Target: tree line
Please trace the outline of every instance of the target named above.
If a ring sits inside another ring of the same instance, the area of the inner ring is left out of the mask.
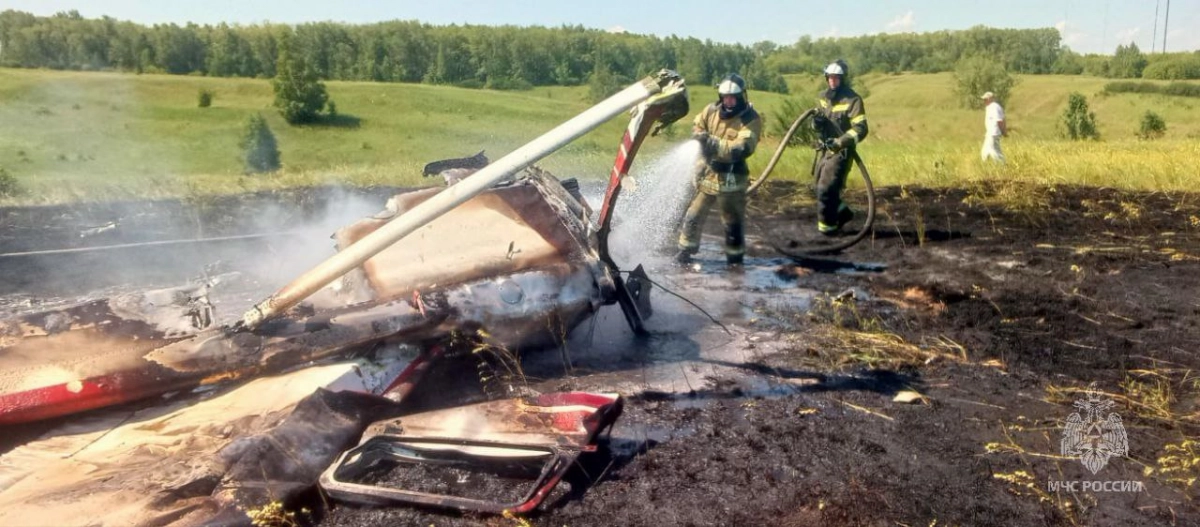
[[[836,58],[845,58],[856,72],[952,72],[960,61],[983,55],[1014,73],[1090,74],[1118,78],[1200,78],[1200,53],[1143,55],[1134,45],[1118,47],[1115,55],[1081,55],[1063,46],[1057,29],[1001,29],[978,26],[967,30],[813,39],[807,36],[788,46],[766,41],[751,45],[727,44],[674,36],[664,38],[587,29],[581,26],[535,27],[456,25],[436,26],[413,21],[391,21],[368,24],[319,23],[234,25],[158,24],[148,26],[106,17],[90,20],[73,11],[43,17],[9,9],[0,14],[0,66],[84,70],[108,70],[235,77],[275,78],[279,55],[286,52],[301,58],[305,67],[321,79],[429,83],[501,89],[525,89],[533,86],[590,84],[601,93],[664,67],[677,70],[694,85],[713,84],[730,71],[742,72],[752,89],[787,93],[782,74],[820,71],[823,65]]]
[[[286,52],[303,58],[306,67],[322,79],[391,82],[418,82],[504,89],[516,89],[547,85],[577,85],[587,83],[597,70],[620,81],[631,81],[665,67],[677,70],[695,84],[713,84],[728,72],[740,71],[755,90],[787,91],[783,77],[763,66],[763,58],[753,47],[672,36],[661,38],[565,26],[559,28],[463,25],[435,26],[414,21],[393,21],[356,25],[328,22],[293,25],[275,24],[237,25],[157,24],[149,26],[109,18],[87,19],[73,11],[46,17],[10,10],[0,13],[0,66],[84,70],[117,70],[158,73],[275,78],[279,54]]]

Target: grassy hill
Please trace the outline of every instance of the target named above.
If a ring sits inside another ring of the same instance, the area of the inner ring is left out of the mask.
[[[271,106],[273,94],[268,80],[39,71],[0,69],[0,160],[0,164],[29,190],[26,200],[100,199],[130,195],[174,195],[332,182],[363,184],[419,184],[421,166],[430,160],[474,154],[484,148],[494,160],[586,108],[579,89],[550,88],[527,92],[494,92],[412,84],[329,83],[329,91],[342,115],[360,120],[357,127],[290,127]],[[247,117],[256,112],[262,113],[277,136],[285,169],[277,175],[243,176],[238,142]],[[625,123],[616,120],[558,154],[551,168],[569,171],[578,163],[610,164]],[[216,93],[212,108],[198,108],[196,96],[201,87]]]
[[[1010,133],[1002,145],[1011,162],[1001,169],[982,164],[978,155],[984,132],[982,111],[962,109],[957,105],[952,74],[868,75],[858,81],[869,95],[864,98],[872,133],[860,149],[876,180],[884,184],[916,183],[947,186],[966,179],[998,177],[1045,182],[1056,182],[1149,189],[1194,189],[1200,178],[1194,167],[1200,160],[1200,99],[1147,94],[1122,94],[1106,96],[1101,93],[1108,79],[1074,76],[1020,76],[1010,101],[1004,101]],[[1083,92],[1097,116],[1101,142],[1074,142],[1061,139],[1058,126],[1071,92]],[[1136,137],[1143,114],[1150,109],[1165,119],[1168,129],[1164,139],[1144,142]],[[788,79],[794,94],[807,87],[809,92],[819,81],[801,76]],[[792,163],[783,167],[804,173],[808,166]]]
[[[0,200],[30,203],[206,194],[336,182],[403,185],[420,184],[419,168],[428,161],[486,151],[494,160],[587,108],[585,87],[552,87],[523,92],[498,92],[425,85],[330,82],[327,87],[341,114],[357,120],[358,126],[289,127],[271,106],[273,96],[268,80],[0,69],[0,166],[27,191],[22,196]],[[873,134],[860,149],[878,183],[948,185],[964,179],[995,177],[1142,188],[1194,189],[1200,152],[1200,100],[1147,94],[1097,96],[1106,80],[1086,77],[1024,76],[1006,105],[1011,133],[1003,145],[1012,162],[997,170],[978,161],[983,113],[957,108],[951,75],[868,75],[861,80]],[[540,163],[558,175],[601,178],[607,174],[626,120],[619,117]],[[243,176],[238,140],[247,117],[262,112],[277,136],[285,169],[273,175]],[[1102,142],[1074,143],[1059,139],[1055,128],[1069,92],[1088,94],[1103,136]],[[1150,108],[1167,120],[1167,138],[1140,142],[1135,136],[1142,114]],[[777,169],[776,177],[805,178],[811,154],[805,149],[792,149]],[[752,91],[751,100],[768,118],[781,107],[786,96]],[[792,76],[793,98],[808,104],[819,79]],[[686,125],[674,137],[649,139],[643,154],[650,157],[686,136]],[[769,137],[752,160],[755,171],[764,166],[777,143]],[[693,110],[715,97],[710,86],[692,87]],[[217,94],[211,108],[196,107],[200,88]]]

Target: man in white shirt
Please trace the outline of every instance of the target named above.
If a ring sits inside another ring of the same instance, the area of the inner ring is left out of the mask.
[[[996,102],[993,92],[988,91],[981,96],[986,105],[985,112],[985,128],[986,132],[981,151],[981,156],[984,162],[992,158],[1004,164],[1005,158],[1000,147],[1000,138],[1007,135],[1007,131],[1004,111],[1000,104]]]

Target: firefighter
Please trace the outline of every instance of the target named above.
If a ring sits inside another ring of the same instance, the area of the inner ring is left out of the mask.
[[[745,160],[754,152],[762,132],[762,119],[747,99],[746,82],[739,74],[731,73],[722,79],[717,88],[718,98],[716,102],[707,106],[695,117],[692,139],[698,141],[701,147],[701,155],[697,161],[694,183],[697,191],[687,210],[678,243],[680,250],[676,257],[677,262],[687,264],[698,251],[701,231],[708,214],[715,204],[718,208],[725,230],[724,249],[727,265],[742,266],[745,250],[745,224],[746,192],[749,185],[749,169]]]
[[[852,164],[853,153],[859,143],[867,137],[868,125],[862,98],[851,88],[847,63],[840,59],[826,66],[824,71],[827,87],[819,96],[812,124],[820,139],[817,148],[817,161],[814,165],[814,176],[817,182],[818,216],[818,231],[824,235],[833,236],[854,217],[854,211],[840,199]]]

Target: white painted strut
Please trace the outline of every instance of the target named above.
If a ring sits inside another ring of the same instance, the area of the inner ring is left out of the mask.
[[[242,325],[251,329],[285,311],[409,234],[508,177],[522,170],[621,113],[663,91],[665,79],[661,73],[657,78],[652,75],[634,84],[444,190],[319,264],[245,313],[242,318]]]

